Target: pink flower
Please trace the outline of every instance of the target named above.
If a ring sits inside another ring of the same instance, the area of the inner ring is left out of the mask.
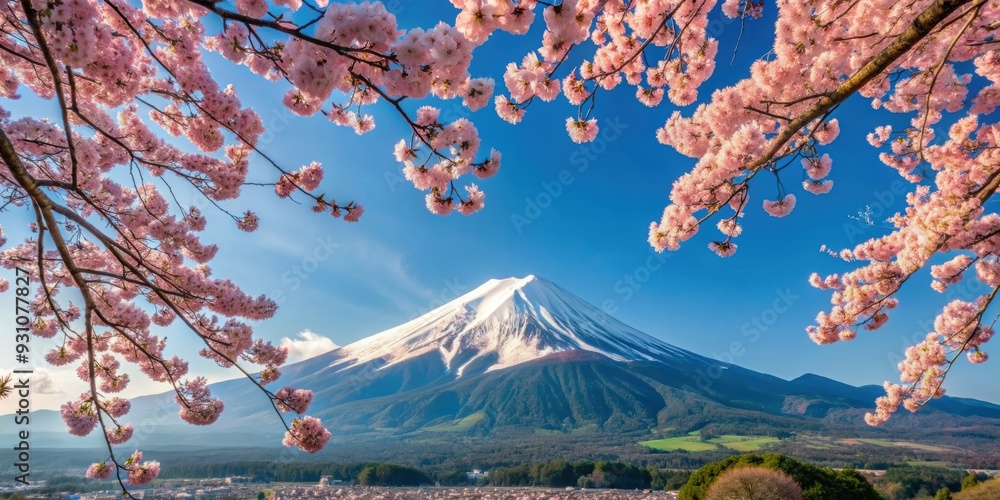
[[[63,419],[67,426],[70,433],[77,436],[87,436],[94,428],[98,422],[98,418],[91,401],[89,401],[89,395],[83,394],[80,400],[66,403],[61,406],[60,412]]]
[[[443,199],[434,193],[429,193],[425,198],[425,203],[429,211],[437,215],[447,215],[451,213],[452,209],[452,202],[451,198]]]
[[[112,444],[121,444],[126,442],[132,437],[134,430],[133,426],[129,423],[124,426],[117,426],[114,430],[108,429],[106,432],[107,441]]]
[[[365,115],[359,118],[355,118],[352,122],[353,127],[357,135],[362,135],[369,132],[375,128],[375,124],[374,117],[370,115]]]
[[[364,209],[360,204],[355,204],[348,209],[348,213],[344,215],[344,220],[347,222],[358,222],[360,218],[364,213]]]
[[[406,140],[401,140],[394,146],[394,156],[397,162],[402,162],[414,159],[417,157],[415,149],[412,148],[408,145]]]
[[[737,245],[727,241],[728,242],[710,242],[708,246],[711,250],[718,254],[721,257],[728,257],[733,256],[737,249]]]
[[[322,422],[316,418],[307,416],[302,418],[297,418],[293,420],[289,429],[286,433],[282,442],[286,446],[295,446],[309,453],[315,453],[323,449],[331,437],[331,433],[323,427]]]
[[[742,227],[733,219],[726,219],[720,220],[717,224],[717,228],[725,235],[731,237],[735,237],[739,236],[742,232]]]
[[[836,118],[822,124],[815,130],[813,135],[814,137],[820,145],[828,145],[838,136],[840,131],[839,126],[839,122]]]
[[[323,170],[321,164],[317,162],[313,162],[308,165],[302,167],[296,174],[296,179],[300,187],[307,191],[313,191],[318,187],[323,177]]]
[[[586,121],[567,118],[566,123],[566,127],[570,137],[577,144],[593,141],[596,137],[598,132],[598,128],[596,119],[591,119]]]
[[[833,180],[818,181],[814,181],[807,180],[802,183],[804,189],[811,193],[818,195],[825,194],[829,192],[832,188],[833,184]]]
[[[519,106],[516,101],[500,96],[496,96],[494,101],[498,116],[505,121],[512,124],[516,124],[520,122],[524,115],[525,109]]]
[[[139,486],[147,484],[151,482],[159,475],[160,469],[160,463],[156,461],[146,461],[140,464],[133,465],[128,469],[127,476],[127,482],[133,486]]]
[[[764,210],[769,214],[775,217],[783,217],[789,214],[794,209],[796,201],[794,194],[787,194],[782,200],[776,201],[764,200],[763,205]]]
[[[246,15],[250,17],[259,18],[263,17],[267,12],[268,6],[266,0],[236,0],[235,4],[238,12]]]
[[[828,154],[824,154],[819,158],[804,158],[801,162],[803,167],[811,179],[816,180],[822,179],[828,175],[831,169],[832,161]]]
[[[292,387],[286,386],[275,393],[275,402],[279,409],[284,412],[293,412],[301,414],[306,411],[313,397],[312,391],[303,389],[295,389]]]
[[[72,362],[79,358],[83,353],[68,350],[64,347],[59,347],[59,348],[51,351],[45,355],[45,359],[51,364],[57,366],[62,366]]]
[[[242,218],[237,220],[237,227],[241,230],[247,232],[251,232],[255,231],[258,227],[259,223],[259,219],[253,212],[247,211]]]
[[[467,199],[460,204],[457,209],[462,215],[470,215],[482,209],[484,205],[484,200],[485,194],[479,190],[475,184],[465,187],[468,194]]]
[[[890,136],[892,128],[889,125],[876,127],[874,133],[869,133],[866,138],[871,145],[875,147],[881,147]]]
[[[276,195],[281,198],[285,198],[291,195],[295,190],[294,175],[282,174],[278,181],[274,187]]]
[[[440,110],[437,108],[429,106],[423,106],[417,109],[417,118],[416,123],[419,125],[424,127],[433,125],[437,123],[439,118]]]
[[[643,104],[648,107],[654,107],[660,104],[664,95],[664,90],[659,87],[646,89],[639,87],[636,92],[636,98]]]
[[[110,478],[115,471],[115,467],[105,462],[100,462],[98,463],[94,463],[89,466],[85,474],[86,477],[97,480],[105,480]]]
[[[277,380],[281,375],[280,371],[276,367],[269,366],[263,370],[259,373],[260,377],[260,384],[265,385]]]
[[[570,73],[562,82],[563,92],[570,104],[576,105],[580,105],[590,94],[583,81],[577,79],[574,73]]]
[[[490,157],[477,165],[473,172],[475,176],[481,179],[487,178],[492,176],[499,170],[501,163],[501,153],[494,149],[491,149]]]
[[[117,397],[114,397],[102,404],[103,409],[113,418],[118,418],[128,413],[130,409],[131,404],[129,400]]]
[[[487,105],[494,89],[494,80],[490,78],[475,78],[469,80],[460,87],[459,92],[462,96],[463,100],[463,104],[473,111],[477,111]]]
[[[207,380],[203,377],[198,377],[192,380],[180,382],[175,400],[180,407],[179,415],[182,420],[194,425],[209,425],[217,420],[224,408],[224,404],[220,399],[211,397],[207,384]]]

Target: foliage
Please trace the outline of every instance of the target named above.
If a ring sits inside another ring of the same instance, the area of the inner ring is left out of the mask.
[[[453,470],[445,471],[434,474],[434,478],[437,484],[444,486],[463,486],[468,485],[470,481],[466,471],[459,469],[455,469]]]
[[[706,500],[802,500],[802,494],[801,487],[787,474],[778,470],[751,466],[731,468],[724,472],[712,483],[705,496]]]
[[[882,479],[887,482],[902,484],[902,492],[905,497],[910,498],[918,496],[932,496],[942,488],[947,488],[953,491],[958,491],[965,475],[963,471],[938,467],[893,467],[888,469]]]
[[[974,488],[957,493],[952,497],[956,500],[994,500],[1000,497],[1000,478],[995,478],[982,482]]]
[[[691,475],[691,471],[678,471],[664,470],[653,467],[649,469],[651,477],[650,487],[654,490],[664,490],[668,491],[677,490],[683,486],[689,479]]]
[[[588,488],[602,488],[625,489],[649,488],[653,481],[654,476],[658,478],[658,488],[663,489],[674,476],[662,472],[655,468],[646,468],[618,461],[600,461],[594,462],[582,460],[571,463],[564,460],[554,460],[546,463],[537,463],[533,465],[523,464],[511,467],[496,468],[490,472],[490,484],[494,486],[533,486],[554,487],[577,486]]]
[[[973,473],[971,473],[963,479],[961,485],[961,491],[965,491],[974,487],[979,484],[979,479],[977,475]]]
[[[365,467],[357,477],[358,483],[364,486],[418,486],[428,484],[434,484],[432,478],[419,469],[391,464],[372,464]]]
[[[953,497],[950,490],[945,487],[940,488],[934,496],[934,500],[952,500]]]
[[[878,500],[880,496],[865,478],[852,469],[836,470],[819,468],[782,455],[774,454],[757,455],[747,454],[728,458],[707,465],[694,472],[688,482],[680,489],[679,500],[703,500],[712,484],[718,477],[731,468],[751,466],[779,470],[789,475],[802,489],[802,499],[807,500],[834,500],[846,498],[861,500]]]

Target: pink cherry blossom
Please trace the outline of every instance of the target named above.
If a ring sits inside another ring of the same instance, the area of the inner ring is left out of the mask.
[[[243,216],[237,220],[237,227],[241,230],[247,232],[253,232],[258,228],[259,222],[257,215],[252,212],[247,211]]]
[[[802,183],[804,189],[813,194],[819,195],[829,193],[833,186],[833,180],[827,180],[819,181],[815,180],[807,180]]]
[[[737,249],[737,245],[729,242],[710,242],[708,246],[713,251],[721,257],[729,257],[735,254]]]
[[[92,403],[89,398],[89,394],[83,394],[79,400],[63,404],[60,409],[60,413],[68,428],[69,433],[78,436],[87,436],[94,428],[98,422],[97,414]]]
[[[783,217],[789,214],[795,208],[796,199],[793,194],[787,194],[785,197],[777,201],[764,200],[763,205],[764,210],[769,214],[775,217]]]
[[[118,426],[113,429],[106,430],[106,435],[107,441],[113,444],[122,444],[129,440],[132,437],[134,430],[131,424],[127,424],[123,426]]]
[[[305,412],[312,400],[313,396],[312,391],[303,389],[295,389],[292,387],[287,386],[274,393],[275,403],[283,412],[293,412],[301,414]]]
[[[596,119],[585,120],[587,121],[577,119],[567,118],[566,123],[566,127],[573,142],[579,143],[592,142],[596,137],[598,132],[598,128]]]
[[[331,433],[323,427],[322,422],[317,418],[306,416],[307,417],[297,418],[293,420],[288,431],[286,433],[282,442],[286,446],[295,446],[309,453],[315,453],[321,450],[327,443],[331,437]]]
[[[106,462],[98,462],[89,466],[85,474],[86,477],[97,480],[106,480],[110,478],[115,471],[116,467]]]

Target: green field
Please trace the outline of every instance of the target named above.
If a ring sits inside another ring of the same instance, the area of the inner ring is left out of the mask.
[[[670,451],[683,450],[693,452],[717,450],[722,447],[744,452],[759,450],[768,445],[779,442],[778,438],[763,436],[723,435],[703,442],[696,431],[685,436],[639,442],[639,444],[660,451]]]
[[[441,432],[464,431],[470,429],[477,423],[481,421],[485,418],[485,413],[480,411],[458,420],[447,423],[440,424],[432,426],[424,427],[423,430],[434,432]]]
[[[898,447],[909,448],[919,450],[936,452],[949,451],[948,447],[929,445],[904,441],[893,441],[881,439],[857,439],[855,440],[844,440],[844,442],[851,441],[855,441],[868,444],[885,447]]]

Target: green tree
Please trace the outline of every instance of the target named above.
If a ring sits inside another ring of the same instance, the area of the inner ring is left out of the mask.
[[[782,471],[761,467],[745,466],[731,468],[719,476],[712,484],[706,494],[706,500],[802,500],[802,490],[792,477]]]
[[[463,486],[469,484],[469,477],[465,470],[458,469],[454,469],[452,470],[438,473],[435,478],[438,484],[444,486]]]
[[[794,479],[801,486],[803,500],[839,500],[843,499],[862,500],[881,500],[881,497],[868,481],[856,471],[849,469],[838,471],[819,468],[783,455],[770,453],[763,455],[749,454],[730,457],[704,466],[693,473],[689,481],[680,490],[678,500],[704,500],[711,484],[723,473],[732,468],[743,466],[754,466],[783,471]]]
[[[936,496],[935,494],[934,500],[952,500],[951,491],[947,488],[943,487],[937,491]]]
[[[419,469],[392,464],[370,464],[363,469],[358,477],[358,481],[361,485],[368,486],[417,486],[427,484],[434,484],[433,480],[425,473]]]
[[[540,473],[540,483],[542,486],[561,487],[569,486],[577,484],[577,477],[574,473],[574,466],[565,460],[555,460],[542,467]]]
[[[961,485],[961,491],[966,491],[978,485],[979,481],[977,474],[971,473],[963,479]]]

